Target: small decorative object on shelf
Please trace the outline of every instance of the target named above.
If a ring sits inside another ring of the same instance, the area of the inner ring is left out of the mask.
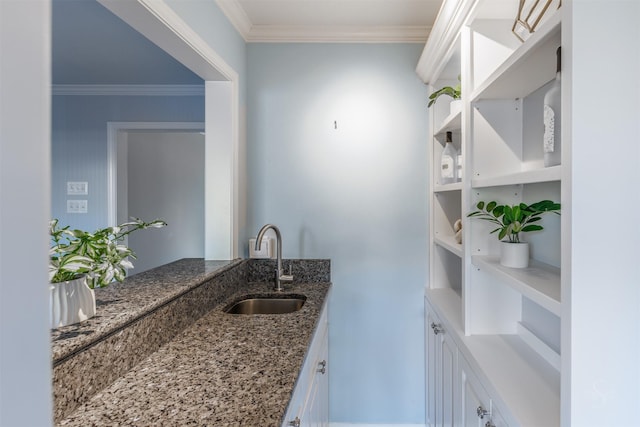
[[[557,10],[561,7],[562,1],[560,0],[520,0],[518,11],[518,14],[515,19],[512,29],[512,31],[520,41],[524,42],[535,30],[540,23],[553,2],[556,1],[558,2]]]
[[[446,133],[446,140],[444,149],[441,156],[440,167],[440,184],[450,184],[456,182],[457,166],[456,168],[457,151],[453,145],[452,140],[452,132],[448,131]]]
[[[428,107],[431,107],[436,101],[439,97],[443,95],[447,95],[451,97],[454,101],[461,99],[461,89],[460,76],[458,76],[459,83],[455,87],[447,86],[443,87],[440,89],[434,92],[429,96],[430,102],[428,103]]]
[[[487,203],[483,201],[478,202],[476,206],[478,210],[468,213],[467,217],[476,217],[496,224],[498,227],[489,233],[499,232],[498,239],[502,241],[501,256],[501,264],[508,267],[523,268],[528,266],[528,243],[520,241],[520,233],[543,230],[542,226],[534,223],[540,220],[542,215],[546,213],[560,214],[560,204],[548,200],[544,200],[530,205],[523,203],[512,205],[499,205],[494,201]],[[503,241],[506,236],[507,240]]]
[[[107,286],[114,280],[121,282],[126,278],[127,270],[134,267],[129,258],[136,258],[134,251],[120,243],[125,236],[139,229],[165,227],[166,223],[160,219],[148,223],[134,217],[130,222],[124,223],[118,226],[99,229],[92,233],[79,230],[70,230],[68,226],[60,228],[57,219],[51,220],[49,229],[52,245],[50,249],[49,282],[51,293],[50,307],[51,313],[51,327],[55,328],[83,321],[96,314],[94,288]]]
[[[462,244],[462,220],[458,218],[454,224],[455,239],[458,244]]]
[[[556,76],[554,82],[545,95],[544,100],[544,110],[543,114],[544,120],[544,134],[543,138],[544,166],[548,167],[561,164],[561,47],[558,47],[556,53],[557,57]]]

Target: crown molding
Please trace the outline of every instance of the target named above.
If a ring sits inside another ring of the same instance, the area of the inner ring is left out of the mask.
[[[257,25],[252,27],[246,39],[247,42],[358,42],[403,43],[407,42],[414,43],[425,43],[431,30],[430,26],[341,26],[261,26]]]
[[[204,85],[82,85],[60,84],[54,84],[52,87],[52,95],[104,96],[204,96],[205,92]]]
[[[440,73],[444,64],[446,63],[447,56],[451,54],[453,45],[463,25],[468,21],[479,1],[477,0],[444,0],[435,21],[432,32],[427,41],[424,49],[416,68],[417,73],[425,83],[431,83]]]
[[[253,25],[251,21],[237,0],[216,0],[216,3],[227,18],[246,42],[378,42],[384,43],[395,42],[425,43],[431,30],[431,26],[335,26],[331,25],[325,26],[287,26],[265,25]]]
[[[246,13],[237,0],[216,0],[216,3],[223,13],[240,34],[246,42],[247,41],[252,27],[252,23]]]

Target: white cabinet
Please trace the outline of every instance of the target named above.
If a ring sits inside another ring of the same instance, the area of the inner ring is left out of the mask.
[[[502,427],[507,425],[499,411],[498,406],[492,401],[490,396],[478,379],[463,356],[459,356],[459,362],[458,377],[460,394],[459,399],[462,411],[460,424],[466,427]]]
[[[328,309],[327,304],[329,297],[327,295],[324,306],[297,381],[283,421],[282,427],[329,427],[329,408],[328,371],[329,367],[328,356]]]
[[[457,373],[457,349],[455,344],[447,334],[437,315],[430,309],[428,303],[426,303],[427,310],[426,315],[426,325],[427,335],[426,339],[427,367],[427,420],[429,426],[452,426],[457,424],[456,407],[455,388]]]
[[[431,427],[457,426],[472,427],[502,427],[507,425],[498,408],[498,403],[493,400],[465,359],[454,338],[455,328],[448,330],[451,326],[442,322],[428,300],[425,300],[426,317],[427,391],[427,425]]]
[[[324,335],[321,341],[323,343],[315,360],[315,370],[304,407],[304,411],[301,420],[301,426],[318,427],[325,427],[329,426],[328,419],[328,359],[327,330]]]

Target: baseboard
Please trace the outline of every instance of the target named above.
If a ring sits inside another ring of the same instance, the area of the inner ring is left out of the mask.
[[[329,427],[425,427],[425,424],[373,424],[351,423],[337,423],[331,422]]]

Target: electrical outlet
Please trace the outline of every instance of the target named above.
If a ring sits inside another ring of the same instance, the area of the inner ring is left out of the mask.
[[[88,182],[67,182],[67,195],[88,195]]]
[[[72,200],[67,200],[67,213],[73,213],[86,214],[88,211],[88,201],[86,200],[78,200],[74,199]]]

